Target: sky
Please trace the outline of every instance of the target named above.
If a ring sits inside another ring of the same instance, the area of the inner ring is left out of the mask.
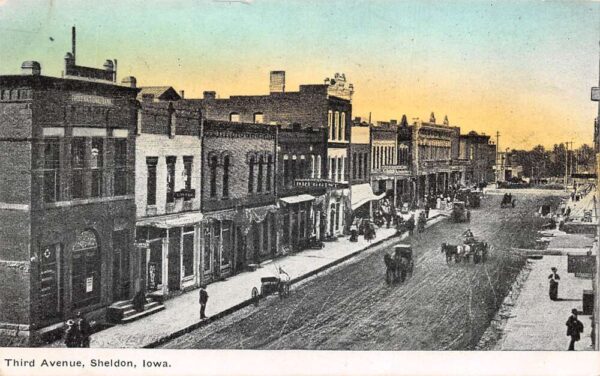
[[[268,93],[269,70],[286,70],[286,90],[295,92],[300,84],[320,83],[337,72],[342,73],[354,84],[353,115],[384,121],[402,117],[428,119],[432,111],[440,122],[445,115],[466,134],[470,130],[493,135],[500,131],[500,148],[527,148],[540,144],[549,147],[556,143],[573,141],[575,146],[592,142],[594,118],[599,114],[597,104],[590,101],[590,87],[599,85],[600,1],[471,1],[245,0],[235,1],[195,0],[0,0],[0,74],[18,74],[23,60],[40,61],[43,75],[60,76],[64,65],[64,54],[71,49],[71,26],[77,26],[77,63],[100,68],[106,59],[117,59],[119,79],[131,75],[137,78],[139,86],[167,85],[186,92],[186,98],[201,97],[203,91],[214,90],[220,97]]]

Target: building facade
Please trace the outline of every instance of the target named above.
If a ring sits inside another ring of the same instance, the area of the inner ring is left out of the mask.
[[[21,76],[0,76],[0,137],[1,169],[0,240],[1,244],[0,273],[3,277],[3,288],[0,294],[0,333],[4,336],[26,336],[31,340],[45,332],[59,326],[78,311],[88,313],[101,311],[112,302],[132,296],[139,276],[133,265],[138,255],[134,247],[135,217],[134,185],[136,102],[138,89],[114,83],[116,73],[110,60],[103,69],[76,66],[74,50],[65,57],[66,73],[65,78],[43,76],[38,62],[24,62]]]
[[[466,161],[466,167],[464,180],[466,184],[489,183],[495,180],[494,171],[496,152],[495,144],[490,142],[490,136],[472,131],[465,135],[460,135],[460,145],[459,160]]]
[[[202,229],[202,247],[200,261],[200,275],[203,283],[211,282],[242,271],[247,267],[278,255],[279,251],[276,217],[278,209],[276,202],[276,159],[277,155],[276,144],[278,127],[263,124],[243,123],[224,121],[204,120],[203,125],[202,150],[202,168],[206,175],[201,184],[201,209],[203,214]]]
[[[161,295],[198,286],[201,278],[200,261],[200,248],[202,215],[200,210],[201,206],[202,157],[201,148],[201,114],[199,110],[172,97],[161,101],[151,100],[144,87],[138,96],[141,100],[138,115],[136,134],[136,191],[137,242],[144,245],[141,250],[144,254],[138,266],[144,279],[142,285],[147,293]],[[172,89],[162,90],[168,94]]]

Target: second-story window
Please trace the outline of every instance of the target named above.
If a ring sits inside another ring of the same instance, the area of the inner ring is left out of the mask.
[[[72,138],[71,145],[71,161],[72,177],[71,196],[76,199],[85,197],[84,173],[85,163],[85,151],[86,147],[85,138],[80,137]]]
[[[270,192],[271,190],[272,173],[273,161],[273,157],[274,156],[270,155],[267,158],[267,165],[266,184],[266,192]]]
[[[337,163],[337,159],[336,157],[332,157],[331,160],[331,164],[330,173],[333,181],[337,181],[336,179],[337,175],[336,171]]]
[[[115,139],[114,146],[115,151],[114,156],[114,177],[113,181],[114,189],[114,195],[126,195],[128,186],[127,171],[127,138],[118,138],[120,139]]]
[[[166,203],[174,203],[175,183],[175,176],[176,156],[167,156],[166,159],[167,172],[166,191]]]
[[[218,159],[216,155],[212,155],[209,160],[210,178],[210,197],[214,198],[215,197],[217,196],[217,175]]]
[[[317,168],[315,176],[317,178],[321,178],[322,176],[321,172],[322,168],[322,159],[320,155],[318,155],[316,159],[316,162]]]
[[[92,197],[102,197],[102,178],[104,163],[104,139],[100,138],[92,138],[92,149],[90,155],[90,167],[92,174]]]
[[[156,205],[156,199],[157,177],[157,167],[158,157],[146,157],[147,173],[147,205],[151,206]]]
[[[283,160],[283,182],[284,186],[288,186],[290,179],[290,162],[289,157],[288,155],[284,155]]]
[[[328,137],[330,140],[333,139],[333,114],[331,110],[329,110],[328,113],[328,117],[327,121],[328,127]]]
[[[263,185],[263,178],[264,162],[264,158],[261,154],[258,158],[258,170],[257,183],[257,187],[256,191],[259,193],[263,192],[262,191]]]
[[[341,112],[340,115],[340,120],[338,136],[338,140],[345,140],[345,123],[346,119],[345,116],[345,112]]]
[[[364,153],[363,164],[364,164],[363,169],[363,176],[366,180],[368,177],[368,165],[369,161],[368,160],[368,153]]]
[[[344,173],[344,159],[346,158],[340,157],[338,158],[337,175],[337,181],[339,182],[343,181],[344,176],[343,171]]]
[[[236,112],[234,112],[230,114],[230,121],[233,122],[240,122],[240,114]]]
[[[224,198],[228,198],[229,196],[229,184],[230,162],[230,157],[227,155],[223,157],[223,175],[222,190],[222,194]]]
[[[357,160],[352,163],[355,163],[356,164],[356,168],[358,177],[358,179],[362,179],[363,177],[363,153],[358,153]]]
[[[184,174],[185,190],[189,192],[192,188],[192,182],[193,160],[193,156],[184,156],[183,159],[184,167],[184,171],[183,169]],[[185,196],[184,201],[188,201],[190,200],[189,196]]]
[[[255,173],[254,171],[256,160],[254,156],[250,156],[249,159],[249,164],[248,185],[248,193],[253,193],[254,191],[254,177]]]
[[[254,123],[258,123],[260,124],[264,123],[264,114],[260,112],[256,112],[258,113],[254,113]]]
[[[334,123],[332,129],[333,130],[331,139],[334,140],[336,140],[338,136],[339,124],[339,112],[337,111],[335,111],[334,116]]]
[[[292,156],[291,165],[291,173],[290,171],[291,179],[291,185],[297,177],[297,168],[296,155]]]
[[[357,179],[357,154],[355,151],[352,156],[352,177],[353,179]]]
[[[58,138],[50,138],[45,139],[44,152],[43,192],[44,202],[54,202],[60,200],[60,142]]]

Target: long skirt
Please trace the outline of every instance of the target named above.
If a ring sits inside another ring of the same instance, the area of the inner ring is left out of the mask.
[[[551,300],[557,300],[558,288],[559,283],[557,282],[551,281],[550,283],[549,292],[549,296]]]

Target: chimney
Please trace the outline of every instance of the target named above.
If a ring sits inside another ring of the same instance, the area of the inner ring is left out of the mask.
[[[185,92],[186,91],[182,90],[181,89],[180,94],[181,99],[184,99],[184,96]]]
[[[214,91],[204,91],[203,94],[203,99],[208,100],[212,100],[216,99],[216,92]]]
[[[137,84],[137,82],[136,78],[132,76],[130,76],[123,78],[121,82],[122,84],[122,85],[133,88],[136,88]]]
[[[72,28],[72,52],[73,58],[75,61],[76,57],[76,29],[74,25]]]
[[[37,76],[41,75],[41,67],[39,63],[40,62],[32,61],[26,61],[22,63],[21,68],[21,74],[24,75],[32,75]]]
[[[270,93],[284,93],[285,91],[285,71],[271,71],[270,74]]]

